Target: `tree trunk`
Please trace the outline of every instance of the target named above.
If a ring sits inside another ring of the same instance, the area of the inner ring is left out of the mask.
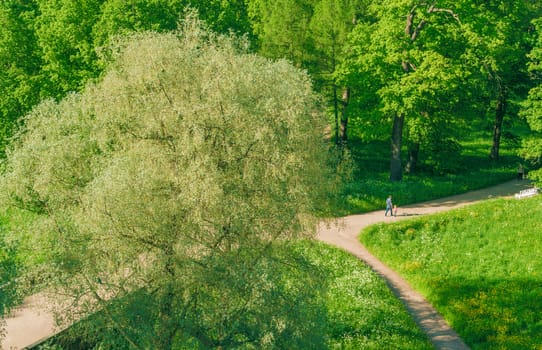
[[[405,172],[409,174],[413,174],[416,170],[419,157],[420,144],[418,143],[414,143],[410,145],[408,153],[408,161],[405,167]]]
[[[507,96],[505,88],[502,86],[500,86],[495,114],[495,118],[493,136],[493,143],[490,154],[490,158],[495,161],[499,160],[499,154],[503,120],[506,113],[507,101]]]
[[[341,106],[341,118],[340,123],[341,121],[340,130],[340,141],[343,145],[347,143],[348,136],[347,135],[348,118],[347,109],[349,103],[350,95],[350,89],[348,88],[344,88],[342,93]]]
[[[334,83],[333,88],[333,99],[334,107],[335,127],[335,142],[338,146],[341,143],[339,135],[339,127],[340,129],[339,122],[338,101],[337,87]]]
[[[393,126],[391,144],[391,150],[390,173],[390,181],[400,181],[402,178],[401,153],[402,139],[403,128],[404,122],[404,116],[400,115],[395,115],[393,122]]]

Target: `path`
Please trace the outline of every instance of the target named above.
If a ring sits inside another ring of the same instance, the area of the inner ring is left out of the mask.
[[[399,275],[377,259],[359,242],[357,238],[361,230],[370,225],[381,222],[392,222],[426,214],[434,213],[464,206],[485,199],[500,197],[509,197],[530,186],[530,182],[513,180],[496,186],[463,194],[399,208],[399,215],[395,217],[384,217],[384,210],[342,218],[337,225],[321,225],[318,234],[318,239],[346,250],[363,261],[384,279],[395,295],[403,302],[417,324],[428,336],[436,349],[451,350],[469,349],[456,333],[436,310]]]
[[[13,311],[11,316],[6,319],[6,337],[0,343],[0,349],[7,350],[18,350],[30,346],[48,338],[55,334],[57,330],[55,326],[54,319],[51,313],[41,307],[46,303],[46,299],[41,296],[32,296],[27,298],[22,306]]]
[[[501,185],[460,195],[400,208],[399,216],[394,218],[384,217],[383,211],[345,217],[340,220],[340,226],[322,226],[318,234],[319,239],[347,250],[365,262],[374,270],[384,278],[392,290],[404,303],[418,325],[427,333],[437,349],[469,349],[458,336],[424,298],[412,289],[402,278],[371,255],[358,241],[357,237],[362,228],[378,222],[401,220],[416,215],[427,214],[454,208],[469,204],[479,200],[495,197],[510,196],[530,186],[527,181],[511,181]],[[27,299],[21,307],[15,310],[11,316],[6,319],[6,337],[0,342],[0,349],[9,350],[15,350],[22,349],[49,337],[56,333],[52,314],[40,307],[46,303],[39,297],[35,296]]]

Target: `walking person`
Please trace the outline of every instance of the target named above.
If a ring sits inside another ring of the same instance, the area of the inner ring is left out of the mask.
[[[386,204],[385,215],[386,217],[389,211],[390,212],[390,216],[394,216],[393,208],[392,197],[390,194],[386,200]]]

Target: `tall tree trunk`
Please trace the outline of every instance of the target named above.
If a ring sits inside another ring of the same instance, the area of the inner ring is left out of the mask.
[[[339,122],[338,101],[337,87],[334,83],[333,88],[333,95],[334,107],[335,127],[335,141],[338,146],[341,143],[339,135],[339,129],[340,127]]]
[[[416,170],[419,157],[420,144],[417,142],[412,144],[411,144],[408,151],[408,161],[405,167],[405,172],[409,174],[413,174]]]
[[[458,15],[448,8],[440,8],[436,6],[436,2],[421,2],[412,7],[406,17],[404,32],[411,45],[419,38],[420,33],[429,22],[425,19],[417,20],[418,11],[421,11],[422,6],[427,6],[426,13],[445,13],[451,16],[459,23],[461,23]],[[399,181],[402,179],[401,158],[401,152],[402,134],[404,122],[404,115],[396,115],[394,119],[392,132],[390,181]],[[416,65],[411,62],[406,56],[401,63],[402,70],[406,75],[417,70]],[[409,153],[408,171],[414,171],[417,162],[419,146],[415,153]]]
[[[348,138],[347,134],[348,118],[347,108],[349,103],[350,95],[350,89],[348,88],[344,88],[342,94],[341,103],[340,134],[340,141],[343,145],[347,143]]]
[[[391,144],[391,150],[390,173],[390,181],[400,181],[402,178],[401,153],[402,139],[404,120],[404,116],[400,115],[395,115],[393,122],[393,126]]]
[[[499,89],[499,93],[497,99],[497,103],[495,113],[495,118],[493,136],[493,142],[490,154],[490,158],[493,160],[498,160],[499,158],[500,143],[502,131],[502,126],[505,114],[506,114],[507,100],[507,95],[506,88],[500,84]]]

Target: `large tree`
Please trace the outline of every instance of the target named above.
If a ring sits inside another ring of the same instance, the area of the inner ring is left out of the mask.
[[[538,182],[542,182],[542,170],[539,168],[542,164],[542,140],[541,136],[542,130],[542,17],[533,22],[536,29],[536,39],[532,50],[529,56],[529,70],[531,74],[531,78],[535,85],[528,93],[528,97],[523,103],[520,113],[527,121],[533,133],[530,137],[525,140],[522,148],[521,155],[530,162],[537,169],[529,173],[529,178]]]
[[[284,61],[275,62],[238,51],[246,45],[230,37],[216,36],[203,29],[201,23],[189,16],[179,31],[171,34],[139,34],[111,46],[112,64],[101,81],[89,86],[80,94],[72,94],[59,102],[45,101],[26,118],[25,127],[9,154],[2,192],[10,203],[40,214],[29,229],[37,236],[36,253],[43,257],[35,278],[44,277],[45,290],[55,290],[74,303],[67,314],[69,320],[98,311],[108,325],[103,331],[107,346],[118,348],[120,342],[139,348],[179,349],[180,343],[202,348],[322,348],[325,320],[319,297],[322,291],[317,273],[288,249],[287,241],[314,233],[316,221],[314,217],[329,189],[331,175],[327,162],[326,143],[322,140],[325,123],[307,75]]]
[[[512,120],[517,117],[518,107],[518,102],[524,99],[530,85],[527,69],[527,55],[531,48],[532,19],[539,17],[542,13],[542,5],[539,1],[525,0],[511,1],[495,0],[493,1],[469,1],[464,4],[465,9],[464,16],[465,30],[469,38],[471,51],[477,58],[482,72],[486,75],[487,85],[479,87],[488,91],[488,105],[487,109],[493,117],[493,133],[492,146],[489,155],[491,159],[499,160],[501,137],[503,133],[503,122],[507,116]]]
[[[397,181],[402,179],[402,155],[403,139],[407,129],[411,148],[411,169],[415,166],[420,145],[453,139],[453,130],[458,119],[454,119],[453,112],[460,105],[459,96],[466,96],[464,82],[469,73],[463,55],[465,51],[460,19],[451,2],[395,1],[385,1],[371,6],[374,21],[358,24],[350,37],[349,58],[343,63],[342,78],[352,89],[352,113],[366,129],[366,133],[375,135],[382,134],[383,127],[390,131],[391,139],[390,180]]]

